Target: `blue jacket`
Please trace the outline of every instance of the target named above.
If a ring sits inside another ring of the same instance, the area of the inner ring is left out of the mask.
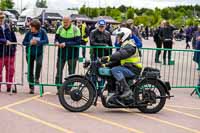
[[[3,29],[0,25],[0,52],[1,50],[0,55],[0,57],[7,56],[15,56],[16,49],[16,45],[14,45],[6,46],[7,40],[9,40],[11,42],[17,42],[17,40],[15,34],[10,28],[9,26],[5,24],[4,27],[5,27],[3,31]]]
[[[43,51],[43,46],[49,43],[48,38],[48,37],[45,30],[44,29],[40,29],[38,33],[35,33],[35,34],[30,31],[28,33],[27,32],[23,41],[23,45],[26,46],[26,52],[28,55],[29,49],[30,46],[30,55],[33,56],[37,56],[37,57],[41,55],[42,55]],[[33,37],[41,38],[40,39],[39,41],[38,39],[38,44],[36,45],[30,45],[30,41],[31,41]]]

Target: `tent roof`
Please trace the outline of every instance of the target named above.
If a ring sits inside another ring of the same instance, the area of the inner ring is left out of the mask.
[[[71,17],[71,19],[75,21],[78,20],[84,21],[87,22],[93,22],[93,20],[87,16],[85,15],[76,14],[72,14]]]
[[[97,20],[103,19],[108,23],[114,24],[118,24],[121,23],[117,21],[112,18],[113,17],[107,16],[101,16],[93,18],[94,21],[99,21]]]
[[[79,12],[75,10],[57,10],[46,8],[29,8],[31,9],[27,9],[21,13],[21,16],[27,16],[33,18],[35,18],[41,15],[44,10],[45,10],[46,13],[57,13],[61,15],[62,17],[65,16],[70,16],[72,14],[76,14]]]
[[[58,13],[53,13],[45,12],[45,19],[51,20],[49,19],[54,20],[62,20],[63,17]],[[42,14],[39,14],[41,15],[36,18],[42,19]]]

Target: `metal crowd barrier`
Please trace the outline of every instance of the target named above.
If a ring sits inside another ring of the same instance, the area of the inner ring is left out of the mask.
[[[196,93],[200,96],[200,91],[199,93],[197,84],[199,79],[197,64],[193,61],[193,57],[195,50],[188,50],[168,49],[146,48],[141,49],[141,60],[144,67],[149,67],[158,68],[161,73],[161,79],[170,82],[172,88],[195,88]],[[75,46],[67,47],[65,51],[59,51],[60,53],[64,53],[64,56],[58,56],[58,48],[54,45],[51,44],[44,46],[44,49],[42,65],[42,70],[41,70],[39,83],[29,81],[32,85],[36,85],[40,86],[40,95],[42,96],[44,86],[54,86],[58,87],[62,85],[62,82],[56,84],[56,75],[57,71],[61,70],[61,65],[60,68],[56,68],[58,59],[60,65],[64,57],[68,58],[71,54],[72,58],[71,63],[72,70],[66,65],[71,62],[66,59],[65,65],[63,71],[63,76],[58,80],[63,81],[65,77],[69,76],[69,71],[72,71],[76,74],[84,75],[86,71],[83,68],[83,62],[82,51],[84,47],[86,50],[86,59],[95,59],[96,57],[105,55],[106,51],[102,49],[111,49],[107,50],[108,55],[114,52],[118,48],[111,47],[99,46],[95,47],[89,46]],[[163,61],[163,51],[168,50],[166,51],[171,51],[172,55],[171,54],[170,64],[163,65],[163,63],[155,63],[155,54],[159,49],[161,52],[160,61]],[[76,53],[78,53],[78,57],[76,60]],[[28,72],[28,78],[30,75],[28,70]],[[76,62],[76,68],[75,66],[74,62]],[[200,52],[199,50],[195,52]],[[30,67],[30,64],[27,65]],[[58,74],[61,75],[62,73]]]

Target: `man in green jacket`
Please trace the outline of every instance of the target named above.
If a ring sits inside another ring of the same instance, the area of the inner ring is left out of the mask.
[[[63,72],[63,71],[66,61],[68,62],[68,73],[69,75],[74,74],[76,69],[76,65],[79,55],[79,48],[77,47],[72,47],[75,46],[80,45],[81,41],[81,36],[79,28],[72,24],[71,22],[71,18],[69,17],[64,17],[63,19],[63,23],[58,29],[55,36],[55,45],[59,47],[58,49],[58,53],[57,64],[56,84],[62,84]],[[59,90],[59,87],[56,88]]]

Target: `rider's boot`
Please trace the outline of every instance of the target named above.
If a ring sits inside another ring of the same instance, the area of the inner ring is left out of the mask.
[[[122,96],[121,94],[120,98],[127,98],[131,96],[132,94],[132,92],[128,84],[125,79],[122,79],[120,82],[121,88],[122,86],[124,90]]]

